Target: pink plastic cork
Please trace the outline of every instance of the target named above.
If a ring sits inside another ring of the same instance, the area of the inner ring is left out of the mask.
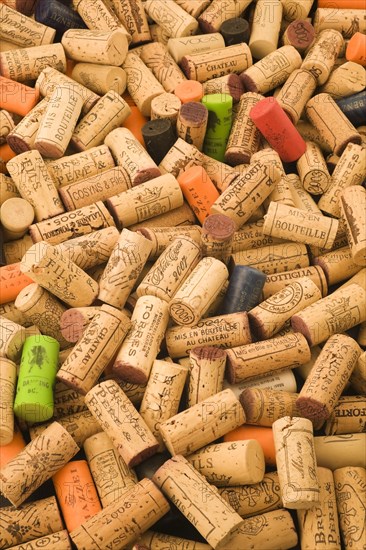
[[[250,117],[256,126],[271,146],[279,155],[282,161],[287,162],[293,162],[299,159],[306,151],[306,143],[282,108],[274,97],[268,97],[258,102],[250,111]]]

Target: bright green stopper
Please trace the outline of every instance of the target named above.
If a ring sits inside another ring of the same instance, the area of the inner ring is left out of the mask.
[[[231,95],[227,94],[209,94],[204,96],[201,101],[206,107],[208,110],[208,121],[203,148],[203,152],[212,158],[223,162],[227,143],[232,125],[232,109],[233,99]]]

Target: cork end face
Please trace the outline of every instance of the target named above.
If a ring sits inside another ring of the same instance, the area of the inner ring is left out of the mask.
[[[147,383],[148,379],[147,373],[137,368],[133,365],[124,361],[117,361],[113,364],[113,373],[126,382],[134,384],[143,385]]]
[[[130,468],[132,468],[138,465],[149,458],[154,455],[158,452],[159,444],[157,443],[155,444],[150,446],[134,456],[127,463]]]
[[[348,144],[353,143],[351,144],[362,145],[362,138],[360,134],[355,133],[355,134],[351,136],[346,140],[337,145],[334,149],[334,154],[340,157],[346,148]]]
[[[81,337],[85,329],[85,320],[83,315],[78,311],[72,310],[67,310],[62,316],[60,322],[60,327],[61,333],[65,340],[73,343],[78,341]]]
[[[225,159],[224,159],[227,164],[234,167],[241,164],[249,164],[250,162],[251,156],[251,152],[247,150],[243,150],[243,148],[239,148],[241,149],[234,150],[230,150],[225,153]]]
[[[149,181],[162,175],[160,170],[157,168],[152,167],[147,169],[141,170],[137,173],[136,177],[133,179],[132,184],[134,186]]]
[[[63,383],[64,384],[71,389],[78,392],[80,395],[85,396],[91,388],[92,387],[84,388],[80,387],[79,383],[74,379],[74,377],[67,372],[63,373],[62,371],[62,367],[61,367],[56,376],[56,380]]]
[[[231,351],[232,350],[226,350],[227,359],[226,366],[225,378],[227,379],[230,384],[236,384],[238,381],[236,377],[236,366],[235,359]]]
[[[256,411],[256,395],[251,388],[245,388],[239,396],[239,400],[243,408],[248,423],[251,418],[254,418]]]
[[[243,84],[245,91],[249,92],[260,93],[260,91],[252,78],[244,72],[243,72],[239,75]]]
[[[199,347],[193,348],[190,352],[190,356],[194,356],[199,360],[215,360],[222,359],[222,360],[226,359],[226,354],[225,350],[211,346],[207,346],[203,347]]]
[[[310,397],[304,396],[300,396],[296,401],[297,408],[302,416],[310,420],[316,424],[325,420],[329,417],[330,413],[327,408],[326,405]]]
[[[229,92],[232,97],[234,102],[238,102],[239,101],[241,96],[244,92],[244,88],[243,83],[239,76],[239,75],[234,74],[230,74],[227,81]]]
[[[308,343],[310,347],[311,347],[317,344],[318,342],[313,339],[310,332],[309,328],[306,324],[306,322],[299,316],[301,315],[295,315],[293,316],[292,316],[290,321],[293,331],[296,332],[300,333],[304,336]]]
[[[191,80],[193,76],[189,62],[188,58],[185,56],[181,59],[180,66],[181,68],[188,80]]]
[[[214,27],[211,23],[202,17],[199,17],[198,20],[199,27],[204,34],[211,33],[215,33],[219,32],[219,29]]]
[[[248,311],[248,316],[251,329],[251,333],[254,334],[257,340],[264,340],[270,338],[275,333],[272,329],[271,331],[269,326],[266,327],[265,324],[252,313]]]

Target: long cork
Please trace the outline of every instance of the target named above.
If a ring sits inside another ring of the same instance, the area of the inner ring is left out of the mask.
[[[210,485],[202,475],[182,456],[177,456],[164,463],[153,476],[153,480],[187,518],[193,523],[200,533],[213,548],[220,548],[231,539],[236,529],[243,524],[243,520]],[[184,504],[188,501],[188,507]]]
[[[46,66],[52,67],[62,72],[66,72],[66,62],[65,51],[60,43],[56,43],[17,49],[0,53],[1,74],[5,77],[20,82],[25,82],[37,79],[39,75]]]
[[[297,168],[303,186],[306,191],[314,195],[321,195],[326,192],[330,184],[330,176],[324,157],[320,148],[315,142],[307,141],[306,144],[306,152],[301,156],[297,162]]]
[[[340,197],[341,217],[344,220],[347,234],[347,239],[350,245],[352,258],[357,265],[366,266],[366,225],[364,213],[366,206],[366,192],[363,187],[356,185],[352,185],[344,190]]]
[[[110,89],[122,95],[126,88],[126,72],[120,67],[116,67],[112,65],[102,65],[95,63],[77,63],[72,70],[71,77],[77,82],[88,88],[97,94],[102,95],[106,94]]]
[[[131,319],[132,327],[119,350],[114,363],[114,371],[121,378],[129,382],[140,384],[144,384],[147,382],[153,363],[157,356],[169,321],[168,307],[167,302],[156,297],[148,295],[138,298]]]
[[[254,516],[277,509],[282,508],[282,503],[278,476],[277,472],[270,472],[264,474],[262,481],[258,483],[250,485],[240,485],[232,487],[225,487],[219,488],[219,493],[235,510],[243,518]]]
[[[297,406],[302,416],[314,420],[325,420],[329,417],[349,379],[360,354],[361,350],[356,341],[352,338],[346,335],[340,334],[335,334],[328,339],[315,363],[300,392],[297,402]],[[326,378],[323,377],[326,372]]]
[[[253,57],[257,59],[261,59],[277,49],[278,42],[280,31],[283,8],[282,3],[275,0],[273,0],[268,4],[267,0],[258,0],[254,10],[252,27],[250,35],[250,39],[248,43]]]
[[[316,78],[313,73],[301,67],[293,71],[284,84],[276,97],[276,98],[280,105],[294,124],[297,124],[302,114],[306,104],[313,94],[316,88]]]
[[[54,418],[59,419],[65,416],[75,414],[87,410],[84,400],[83,396],[75,390],[71,389],[63,383],[56,380],[54,391]],[[61,364],[64,361],[60,361]]]
[[[297,332],[295,333],[282,336],[278,336],[269,340],[236,347],[227,350],[228,366],[227,377],[230,383],[238,383],[249,378],[265,374],[280,369],[288,367],[294,368],[309,361],[311,356],[310,349],[304,336]]]
[[[129,468],[114,446],[111,440],[105,432],[100,432],[87,439],[84,443],[84,449],[89,465],[103,508],[114,502],[133,488],[138,481],[136,475],[133,470]]]
[[[178,113],[177,122],[177,136],[195,146],[200,152],[202,149],[205,136],[208,119],[208,110],[201,102],[191,101],[181,105]]]
[[[361,14],[357,8],[362,6],[348,6],[343,9],[336,9],[332,16],[332,9],[334,5],[331,7],[319,7],[315,12],[313,21],[315,30],[319,32],[324,29],[333,28],[339,31],[346,38],[350,38],[354,33],[354,28],[364,33],[365,27],[365,23]]]
[[[334,334],[341,333],[366,320],[366,310],[365,306],[366,296],[366,291],[359,285],[355,283],[343,288],[339,289],[306,308],[291,318],[291,325],[294,330],[304,334],[310,345],[313,346],[326,340]]]
[[[260,133],[249,116],[249,112],[254,105],[264,97],[258,94],[247,92],[240,97],[239,106],[230,133],[225,152],[225,161],[233,166],[240,164],[250,163],[251,155],[258,151],[260,142]]]
[[[165,46],[159,43],[155,42],[146,45],[142,47],[140,59],[150,68],[157,79],[163,86],[166,92],[173,93],[177,85],[186,80],[185,76],[170,54]]]
[[[249,318],[252,328],[259,339],[264,340],[271,337],[282,328],[289,319],[296,313],[315,302],[321,299],[322,295],[318,287],[311,279],[305,277],[295,282],[291,283],[271,296],[254,308],[249,311]]]
[[[68,535],[68,531],[66,530],[59,531],[43,537],[37,538],[31,541],[27,542],[26,546],[27,550],[37,550],[37,548],[43,548],[51,550],[70,550],[72,549],[70,540]],[[22,544],[11,547],[14,550],[24,550],[25,546]]]
[[[105,269],[100,280],[98,299],[117,308],[121,308],[125,306],[126,301],[134,286],[147,260],[152,247],[152,243],[142,235],[136,232],[132,232],[127,229],[123,229],[113,249],[109,258]]]
[[[102,511],[85,522],[81,526],[70,533],[70,537],[78,550],[99,550],[101,544],[106,548],[113,550],[120,548],[127,547],[136,542],[140,535],[148,529],[169,511],[169,504],[163,495],[152,481],[145,478],[115,501],[106,506]]]
[[[1,471],[0,477],[1,491],[16,508],[21,504],[39,487],[74,456],[78,452],[79,448],[68,432],[58,422],[53,422],[44,432],[29,443],[26,448],[8,463]]]
[[[188,36],[194,34],[198,28],[198,21],[177,4],[172,5],[168,0],[160,0],[156,1],[148,0],[144,5],[147,15],[149,16],[167,32],[170,37],[176,38]]]
[[[206,52],[211,50],[223,48],[225,44],[223,37],[218,31],[217,33],[201,34],[194,36],[190,36],[178,38],[169,38],[167,45],[168,50],[176,62],[176,63],[180,63],[181,59],[186,55]]]
[[[32,246],[27,252],[23,258],[21,264],[21,271],[43,287],[47,289],[71,307],[86,306],[91,305],[98,293],[98,285],[82,270],[74,263],[60,253],[60,251],[45,242],[41,242]]]
[[[314,256],[312,262],[323,269],[327,279],[329,286],[333,285],[345,280],[350,281],[352,276],[360,272],[361,267],[353,262],[351,250],[349,246],[343,246],[332,251],[322,254],[318,256]]]
[[[292,417],[286,416],[275,421],[272,427],[276,452],[276,459],[283,502],[284,506],[291,509],[309,509],[315,504],[319,502],[320,496],[319,482],[316,469],[316,462],[313,433],[313,428],[310,420],[297,417]]]
[[[165,92],[164,88],[140,58],[139,56],[132,52],[129,52],[126,57],[123,66],[127,76],[127,89],[139,109],[143,115],[149,117],[151,114],[151,103],[154,98]]]
[[[81,0],[73,0],[72,3],[73,8],[77,11],[89,29],[95,30],[108,31],[120,27],[127,33],[127,32],[119,21],[118,17],[106,6],[102,0],[93,0],[89,1]]]
[[[349,61],[344,63],[334,70],[333,70],[325,84],[320,89],[320,93],[328,93],[335,99],[340,99],[344,97],[347,97],[360,92],[364,90],[364,72],[362,67],[357,62]]]
[[[62,518],[58,509],[56,498],[51,496],[46,498],[23,505],[17,509],[13,507],[3,507],[1,511],[0,534],[0,548],[7,548],[12,547],[17,544],[23,544],[36,538],[45,536],[62,530],[63,528]],[[10,524],[14,529],[7,529]]]
[[[361,433],[365,431],[366,421],[365,417],[366,403],[366,398],[362,395],[356,395],[352,396],[341,396],[338,401],[328,419],[325,425],[325,435],[334,435],[354,433]]]
[[[1,414],[0,443],[1,446],[9,444],[13,440],[14,432],[14,414],[13,407],[16,385],[17,372],[16,365],[14,362],[4,357],[0,357],[0,384],[2,399],[0,414]]]
[[[85,62],[116,66],[121,66],[125,59],[128,49],[128,42],[126,33],[122,30],[117,28],[116,29],[107,31],[101,31],[86,29],[69,29],[62,35],[62,45],[68,58],[81,62]]]
[[[59,343],[62,349],[69,347],[69,342],[64,339],[60,329],[60,319],[66,308],[49,292],[36,283],[33,283],[24,288],[18,295],[15,302],[16,308],[23,312],[28,320],[33,324],[39,327],[40,331],[44,334],[56,339]]]
[[[240,396],[240,401],[244,409],[246,418],[246,423],[261,426],[266,426],[271,427],[274,422],[284,416],[300,416],[296,407],[296,400],[299,394],[282,391],[278,391],[262,388],[253,387],[245,389]]]
[[[263,297],[266,301],[268,298],[299,279],[304,280],[302,278],[311,279],[321,292],[321,298],[327,295],[328,288],[327,283],[327,279],[323,270],[319,265],[312,266],[271,274],[267,276],[263,289]]]
[[[314,438],[316,457],[318,465],[333,470],[348,466],[365,467],[365,456],[366,434],[361,434],[348,434],[329,436],[318,436]]]
[[[365,503],[366,493],[366,472],[365,468],[359,467],[344,467],[334,470],[334,478],[340,529],[343,543],[346,550],[364,546],[365,534],[366,529],[364,520],[366,509]]]
[[[155,548],[155,550],[163,550],[166,545],[172,545],[177,550],[209,550],[211,549],[210,545],[192,540],[149,530],[145,532],[133,550],[144,550],[150,548]],[[192,1],[196,4],[196,0]]]
[[[202,165],[204,156],[197,148],[180,138],[178,138],[174,145],[168,152],[159,165],[160,170],[164,174],[169,173],[176,177],[183,171],[193,165]]]
[[[159,445],[158,452],[163,452],[165,448],[159,429],[160,424],[177,414],[180,401],[188,373],[188,368],[168,361],[155,360],[152,367],[151,372],[140,408],[140,414],[147,424],[158,441]]]
[[[39,152],[34,150],[18,155],[7,163],[7,168],[21,196],[30,202],[34,209],[37,223],[65,212],[52,179],[48,173],[46,166]]]
[[[108,434],[117,450],[125,461],[128,466],[132,467],[140,463],[144,460],[155,454],[158,448],[158,442],[143,419],[136,410],[123,391],[114,380],[107,380],[99,384],[89,391],[85,398],[85,403],[104,431]]]
[[[145,276],[137,288],[136,291],[138,297],[145,295],[152,295],[169,302],[196,266],[201,258],[201,248],[199,243],[188,237],[179,234],[165,249]]]
[[[55,29],[42,24],[29,17],[22,14],[6,5],[2,4],[0,7],[0,38],[11,42],[17,44],[22,47],[38,46],[44,44],[51,44],[53,41],[56,33]]]
[[[316,77],[318,85],[323,85],[327,80],[344,43],[341,33],[334,29],[325,29],[317,34],[315,41],[308,52],[302,64],[301,68],[310,71]]]
[[[66,360],[62,365],[57,374],[57,379],[63,382],[83,394],[87,393],[97,381],[102,372],[106,367],[115,354],[126,335],[130,326],[130,321],[126,314],[122,311],[108,305],[103,305],[93,318],[91,322],[86,328],[82,336]]]
[[[223,381],[225,370],[226,358],[226,354],[224,350],[218,349],[212,346],[194,348],[189,352],[190,362],[190,371],[187,402],[188,408],[214,395],[223,390]]]
[[[156,260],[164,251],[177,237],[182,236],[188,237],[198,244],[201,242],[201,227],[198,225],[194,225],[190,226],[181,226],[173,227],[169,226],[165,227],[146,227],[142,226],[136,230],[152,242],[152,248],[149,256],[149,260]]]
[[[171,358],[177,358],[189,355],[189,351],[196,347],[210,345],[214,345],[223,348],[228,348],[247,344],[251,342],[251,335],[249,327],[248,316],[246,312],[240,312],[236,313],[209,317],[200,321],[194,327],[178,326],[168,328],[166,332],[165,339],[168,352]]]
[[[135,1],[127,0],[110,0],[110,6],[131,36],[131,44],[135,45],[143,42],[151,41],[151,36],[146,14],[144,8],[144,3],[140,0]]]
[[[49,101],[49,97],[45,97],[32,109],[22,119],[9,133],[7,137],[7,142],[15,153],[19,154],[34,148],[34,144],[42,117],[47,107]]]
[[[187,455],[212,442],[245,422],[245,416],[242,408],[234,393],[229,389],[222,391],[207,399],[174,416],[160,425],[160,431],[165,444],[172,455],[182,454]]]

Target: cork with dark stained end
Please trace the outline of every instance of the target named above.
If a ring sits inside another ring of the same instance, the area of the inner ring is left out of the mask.
[[[232,96],[234,102],[238,102],[244,92],[244,87],[239,75],[235,74],[230,74],[225,76],[211,79],[203,84],[204,95],[221,93],[222,94],[228,94]]]
[[[306,20],[298,20],[292,21],[285,31],[283,37],[283,41],[284,45],[291,45],[297,49],[301,53],[305,51],[313,42],[316,35],[315,30],[313,26],[310,22]]]
[[[208,118],[208,109],[201,103],[192,101],[184,104],[180,108],[177,121],[177,133],[179,137],[196,146],[198,150],[202,149]]]

